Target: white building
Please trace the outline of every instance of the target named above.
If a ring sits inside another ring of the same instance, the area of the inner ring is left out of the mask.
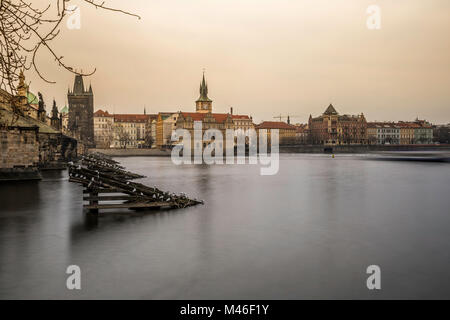
[[[136,114],[110,114],[108,111],[98,110],[94,114],[94,136],[97,147],[102,148],[149,148],[156,139],[157,138],[152,137],[151,125],[152,121],[156,121],[156,115]]]
[[[390,122],[372,122],[368,124],[368,133],[370,136],[373,131],[374,138],[376,136],[376,144],[400,144],[400,127],[394,123]]]
[[[114,123],[114,116],[110,114],[106,111],[99,109],[94,114],[94,137],[95,143],[97,148],[110,148],[113,143],[113,131],[112,131]]]

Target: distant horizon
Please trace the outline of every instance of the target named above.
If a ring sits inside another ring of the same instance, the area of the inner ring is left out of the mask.
[[[450,122],[450,93],[447,87],[450,82],[450,22],[446,14],[450,8],[450,2],[443,0],[396,2],[377,0],[381,10],[381,30],[369,30],[366,25],[368,7],[373,1],[350,0],[342,3],[330,0],[304,1],[273,0],[221,1],[194,0],[187,3],[181,0],[151,1],[137,0],[129,2],[110,0],[107,5],[140,14],[141,20],[123,14],[101,11],[80,3],[81,29],[70,30],[63,25],[59,37],[52,43],[57,53],[65,56],[64,61],[78,70],[98,70],[91,77],[84,77],[85,85],[92,84],[95,109],[106,109],[111,113],[142,113],[145,106],[148,114],[167,110],[195,112],[195,101],[198,97],[198,87],[204,68],[209,86],[209,95],[213,101],[213,112],[227,113],[232,106],[235,113],[251,115],[256,123],[263,121],[277,121],[273,117],[291,115],[291,123],[306,123],[310,114],[318,117],[331,102],[340,114],[364,114],[368,121],[412,121],[417,118],[426,120],[434,124],[446,124]],[[55,98],[60,109],[67,104],[67,88],[73,86],[74,75],[58,67],[43,49],[38,57],[39,68],[48,79],[56,81],[54,85],[43,82],[33,71],[26,72],[27,83],[31,81],[30,92],[42,92],[47,106]]]

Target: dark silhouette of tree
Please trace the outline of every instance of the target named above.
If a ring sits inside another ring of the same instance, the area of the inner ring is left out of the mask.
[[[144,147],[147,148],[151,148],[154,142],[153,140],[154,140],[151,134],[151,131],[150,130],[146,130],[145,139]]]

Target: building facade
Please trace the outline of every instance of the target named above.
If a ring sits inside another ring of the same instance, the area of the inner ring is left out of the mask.
[[[152,122],[156,120],[156,115],[152,114],[110,114],[108,111],[99,109],[94,114],[94,133],[96,145],[99,148],[151,148],[154,143],[154,140],[152,136]]]
[[[230,114],[207,113],[191,112],[179,112],[178,117],[176,124],[176,128],[180,128],[189,131],[191,138],[191,143],[192,149],[196,147],[197,148],[201,149],[205,148],[208,144],[212,142],[213,138],[212,136],[205,136],[205,132],[209,129],[215,129],[220,131],[222,135],[222,141],[217,141],[220,149],[225,149],[226,129],[234,129],[234,126],[232,118]],[[198,121],[202,123],[202,142],[198,141],[194,141],[194,122]]]
[[[95,143],[97,148],[109,148],[113,146],[114,136],[113,134],[114,116],[107,111],[104,111],[100,109],[94,113],[94,137]]]
[[[295,142],[298,128],[294,125],[279,121],[265,121],[255,126],[259,138],[260,130],[265,129],[267,133],[267,140],[269,144],[271,140],[271,130],[277,129],[279,134],[279,145],[294,144]]]
[[[161,148],[168,147],[172,144],[171,139],[172,131],[176,129],[176,124],[178,117],[178,112],[160,112],[157,116],[155,125],[156,125],[155,131],[156,139],[156,147]]]
[[[424,120],[415,119],[414,123],[416,126],[415,125],[414,132],[414,143],[417,144],[429,144],[433,143],[433,129],[432,125],[428,122]]]
[[[153,119],[151,119],[150,126],[150,146],[151,148],[155,148],[157,147],[156,140],[156,133],[157,121],[157,117]]]
[[[254,129],[255,127],[251,116],[245,115],[237,115],[233,114],[233,109],[231,106],[230,111],[230,112],[233,122],[235,131],[236,130],[241,130],[245,132],[246,131],[250,129]]]
[[[295,143],[298,144],[307,144],[308,142],[309,134],[308,125],[306,124],[297,124],[295,125],[297,129],[296,132],[296,136]]]
[[[404,145],[413,144],[414,144],[414,133],[416,125],[410,122],[399,121],[396,125],[400,128],[400,144]]]
[[[450,144],[450,124],[445,124],[441,125],[437,125],[433,126],[433,140],[435,143],[442,144]]]
[[[148,147],[148,138],[151,128],[152,115],[140,114],[115,114],[113,117],[113,142],[112,146],[116,148],[141,148]]]
[[[401,127],[396,124],[392,122],[369,122],[367,125],[368,138],[369,144],[400,144],[401,140]]]
[[[314,144],[334,145],[357,144],[367,144],[367,123],[363,114],[357,115],[340,115],[335,109],[331,103],[321,116],[314,118],[310,115],[308,125],[311,142]]]
[[[369,122],[367,130],[369,144],[399,144],[403,145],[414,144],[429,144],[433,143],[433,128],[431,124],[424,120],[416,120],[411,122],[400,121],[395,123],[393,122]]]

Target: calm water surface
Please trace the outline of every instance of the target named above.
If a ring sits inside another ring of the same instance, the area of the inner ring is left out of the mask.
[[[450,168],[449,164],[369,161],[357,155],[331,157],[324,155],[282,155],[279,174],[272,176],[259,176],[259,166],[250,165],[220,166],[174,166],[168,158],[118,158],[127,169],[147,175],[143,183],[203,199],[206,205],[179,210],[150,212],[145,214],[113,211],[94,219],[82,212],[82,187],[67,181],[67,172],[46,173],[44,181],[0,184],[0,298],[134,298],[157,299],[211,299],[390,298],[450,298]],[[82,291],[68,291],[65,286],[67,265],[80,265],[82,274]],[[382,290],[375,292],[366,289],[366,267],[372,264],[380,265],[382,274]]]

